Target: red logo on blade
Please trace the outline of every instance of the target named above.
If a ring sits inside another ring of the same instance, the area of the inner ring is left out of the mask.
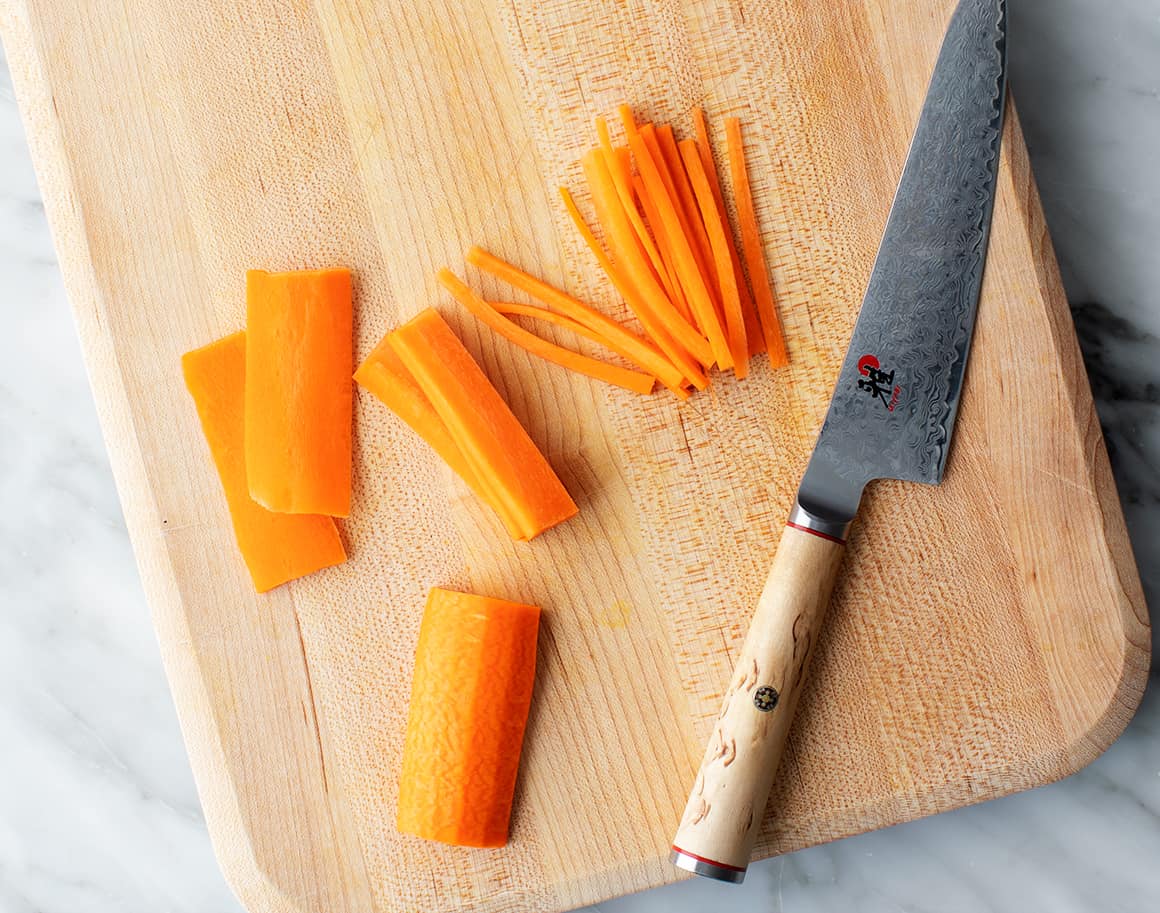
[[[858,387],[880,401],[887,410],[893,412],[900,399],[902,388],[894,383],[895,372],[882,370],[880,359],[872,354],[864,354],[857,363],[858,371],[864,378],[858,380]]]

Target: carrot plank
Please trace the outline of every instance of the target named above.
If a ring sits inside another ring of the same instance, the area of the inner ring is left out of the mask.
[[[522,743],[533,691],[540,610],[536,607],[437,588],[430,590],[417,644],[397,806],[398,831],[453,845],[476,847],[502,847],[506,842]]]
[[[352,333],[351,276],[347,269],[276,273],[254,270],[247,272],[246,402],[245,458],[250,495],[260,504],[277,512],[349,516],[351,491]]]
[[[433,406],[495,504],[500,502],[519,528],[519,540],[527,540],[575,515],[578,509],[550,465],[453,331],[436,311],[429,308],[388,336],[389,343]]]
[[[557,345],[524,329],[498,312],[478,296],[449,269],[443,267],[438,274],[438,281],[462,306],[497,333],[532,354],[573,371],[636,393],[647,395],[652,392],[656,382],[654,377],[594,359]]]
[[[237,333],[182,356],[182,368],[186,386],[192,396],[226,498],[236,542],[257,593],[263,592],[321,569],[343,563],[347,558],[333,519],[323,515],[273,513],[252,500],[247,484],[244,447],[245,425],[246,346],[245,333]]]
[[[735,363],[734,370],[738,378],[746,378],[749,368],[749,358],[745,324],[738,289],[738,279],[732,267],[726,229],[720,219],[709,180],[705,174],[697,144],[694,140],[685,140],[680,143],[680,150],[695,197],[701,211],[720,283],[721,296],[728,336]]]
[[[734,187],[743,252],[768,351],[771,367],[778,368],[789,363],[783,335],[777,314],[755,210],[744,154],[744,146],[739,118],[731,117],[725,120],[728,156]]]

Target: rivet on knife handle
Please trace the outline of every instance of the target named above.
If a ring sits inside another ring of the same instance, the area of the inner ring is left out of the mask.
[[[783,531],[774,562],[759,601],[672,848],[672,862],[685,869],[729,881],[741,881],[746,870],[812,654],[844,549],[842,539],[800,523],[800,509]]]

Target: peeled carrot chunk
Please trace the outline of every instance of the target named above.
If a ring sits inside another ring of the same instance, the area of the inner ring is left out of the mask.
[[[771,366],[775,368],[788,365],[788,357],[780,324],[777,314],[755,210],[744,154],[744,147],[739,118],[731,117],[725,120],[728,156],[733,182],[743,250],[769,356]]]
[[[504,504],[493,501],[490,491],[483,483],[425,394],[390,345],[388,338],[384,337],[355,373],[354,380],[386,405],[429,445],[475,494],[495,511],[513,538],[518,538],[521,532],[514,519],[504,510]]]
[[[255,270],[247,272],[246,402],[245,459],[250,494],[259,504],[277,512],[349,516],[351,487],[352,339],[351,276],[347,269],[271,273]]]
[[[430,591],[418,638],[397,808],[398,831],[449,844],[474,847],[502,847],[507,841],[512,803],[526,723],[533,692],[540,608],[437,588]]]
[[[527,540],[575,515],[579,510],[536,445],[446,322],[433,309],[427,309],[388,336],[388,341],[445,424],[492,501],[513,519],[520,540]]]
[[[246,334],[240,332],[183,355],[182,366],[185,383],[194,400],[202,428],[224,491],[237,544],[256,590],[262,593],[289,581],[346,561],[346,555],[333,520],[329,516],[273,513],[256,503],[249,494],[244,456],[246,364]]]
[[[654,377],[594,359],[557,345],[524,329],[505,317],[478,296],[449,269],[443,268],[438,273],[438,281],[466,309],[496,332],[532,354],[576,372],[640,394],[651,394],[656,382]]]
[[[695,127],[698,149],[706,175],[709,179],[721,223],[725,227],[733,273],[737,278],[738,291],[744,316],[749,357],[767,351],[756,308],[742,272],[741,262],[724,204],[724,200],[710,142],[707,123],[703,110],[695,106],[692,110]]]

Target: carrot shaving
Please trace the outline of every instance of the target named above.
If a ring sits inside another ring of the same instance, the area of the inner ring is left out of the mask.
[[[477,246],[473,246],[465,253],[467,262],[554,308],[600,335],[610,349],[659,379],[666,386],[678,387],[685,375],[654,346],[621,324],[568,294],[536,278]]]
[[[755,210],[745,159],[740,120],[734,116],[725,120],[728,156],[734,187],[742,245],[753,293],[765,338],[771,366],[775,368],[789,364],[783,335],[777,315]]]
[[[720,288],[727,332],[735,363],[734,368],[736,376],[741,379],[748,375],[748,348],[737,278],[731,264],[726,230],[723,225],[718,212],[709,180],[706,175],[695,140],[683,140],[679,147],[691,186],[704,221],[706,231],[720,280]]]
[[[654,377],[597,360],[557,345],[524,329],[505,317],[480,298],[450,270],[443,268],[438,272],[438,280],[459,303],[493,330],[530,353],[576,372],[639,394],[651,394],[656,382]]]

